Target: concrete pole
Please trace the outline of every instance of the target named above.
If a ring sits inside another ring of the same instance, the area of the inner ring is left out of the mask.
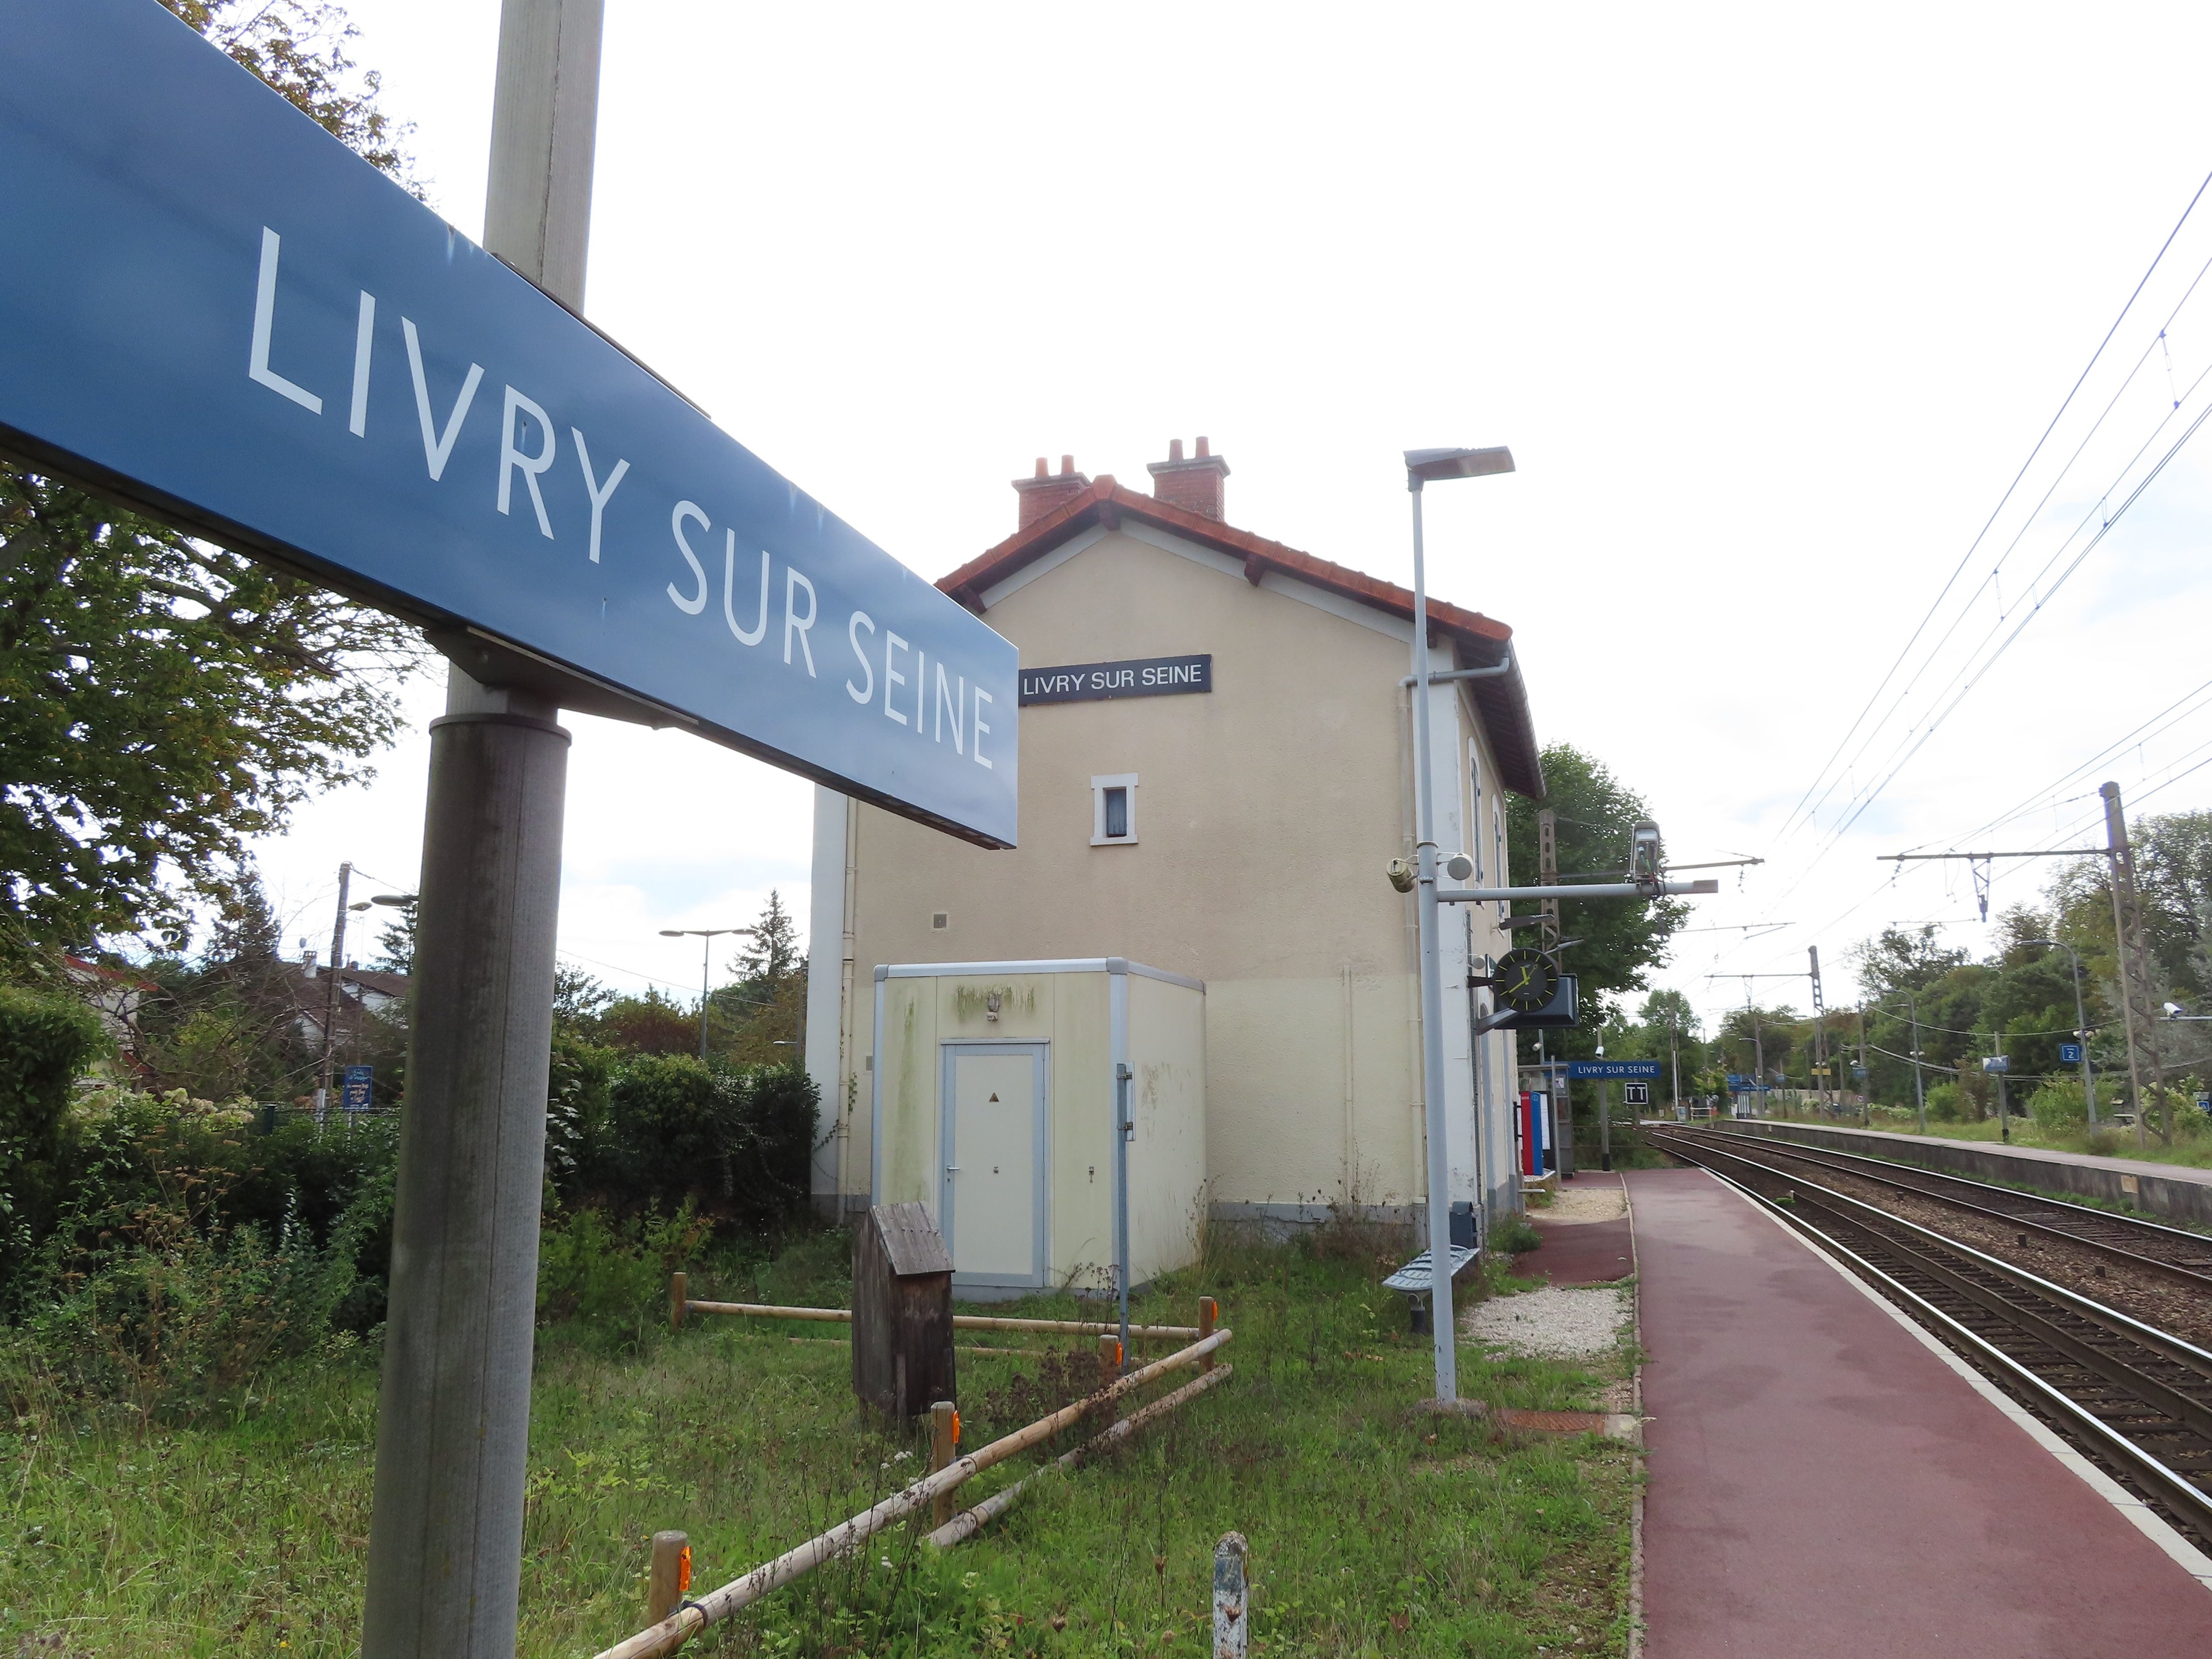
[[[1431,1267],[1431,1311],[1436,1399],[1447,1403],[1456,1400],[1455,1330],[1452,1291],[1448,1128],[1446,1119],[1434,815],[1430,732],[1431,667],[1428,636],[1421,479],[1408,479],[1412,496],[1414,573],[1414,608],[1412,649],[1415,703],[1416,874],[1424,1103],[1427,1146],[1425,1216]]]
[[[326,1125],[328,1105],[332,1085],[336,1038],[336,1024],[339,1010],[338,971],[343,966],[351,867],[350,861],[341,863],[338,876],[338,890],[325,994],[318,1085],[314,1094],[313,1121],[319,1134]]]
[[[405,1115],[402,1127],[362,1650],[365,1659],[511,1659],[515,1649],[568,736],[549,700],[512,688],[482,685],[456,668],[450,672],[447,714],[433,723]],[[485,245],[574,309],[582,307],[602,0],[503,0]]]
[[[2131,855],[2118,786],[2108,781],[2100,787],[2106,811],[2111,894],[2114,910],[2116,953],[2119,974],[2124,1030],[2127,1046],[2138,1150],[2145,1147],[2147,1108],[2136,1025],[2140,1020],[2146,1029],[2140,1042],[2154,1042],[2147,967],[2141,958],[2139,934],[2132,925],[2136,915]],[[2154,1087],[2160,1081],[2154,1053],[2151,1071]],[[2143,1000],[2138,1007],[2137,991],[2140,982]]]

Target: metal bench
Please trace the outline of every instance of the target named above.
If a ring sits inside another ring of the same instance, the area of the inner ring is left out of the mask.
[[[1431,1255],[1426,1249],[1383,1281],[1383,1287],[1407,1296],[1412,1332],[1424,1334],[1431,1329],[1428,1297],[1433,1287]],[[1454,1243],[1450,1248],[1450,1274],[1454,1280],[1480,1254],[1476,1246]]]

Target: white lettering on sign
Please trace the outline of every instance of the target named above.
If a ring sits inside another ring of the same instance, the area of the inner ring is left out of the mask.
[[[1200,654],[1187,657],[1079,665],[1021,670],[1018,693],[1022,704],[1212,692],[1212,655]]]
[[[857,608],[849,615],[847,633],[859,673],[843,683],[848,696],[864,708],[875,700],[877,674],[868,636],[883,634],[883,714],[936,745],[950,742],[951,752],[992,769],[982,740],[994,730],[984,710],[996,700],[964,672],[876,622]],[[512,516],[518,477],[542,538],[558,540],[542,482],[558,458],[557,422],[544,406],[514,386],[504,385],[492,503],[501,515]],[[420,331],[412,318],[399,318],[428,478],[441,483],[486,374],[483,365],[471,362],[442,419],[434,407]],[[274,368],[282,241],[275,229],[264,227],[256,278],[248,378],[318,418],[325,413],[324,399]],[[760,646],[767,636],[775,556],[769,548],[761,548],[757,592],[746,566],[746,604],[753,615],[742,625],[738,611],[738,554],[735,529],[726,530],[722,608],[728,633],[743,647]],[[711,577],[686,528],[710,533],[714,525],[705,507],[688,498],[675,502],[669,519],[674,548],[689,574],[690,590],[672,580],[664,590],[673,606],[688,617],[702,615],[711,597]],[[818,678],[810,637],[819,618],[817,589],[805,571],[785,562],[781,661]],[[586,556],[602,564],[606,509],[631,470],[629,459],[618,457],[602,480],[582,428],[568,426],[589,507]],[[376,296],[362,289],[355,320],[347,430],[366,437],[379,306]],[[910,712],[893,692],[910,684],[914,700]],[[1127,669],[1116,672],[1115,686],[1136,684]],[[912,653],[912,672],[901,672],[897,656]],[[934,720],[931,714],[930,668],[935,669]],[[1072,688],[1082,677],[1073,672],[1064,677]]]

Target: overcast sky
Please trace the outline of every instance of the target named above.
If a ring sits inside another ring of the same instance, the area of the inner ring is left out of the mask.
[[[1513,626],[1541,738],[1584,748],[1647,797],[1678,861],[1768,857],[1699,907],[1693,926],[1789,921],[1779,933],[1688,934],[1662,977],[1717,1012],[1745,989],[1710,972],[1798,972],[1820,945],[1835,1003],[1852,997],[1845,951],[1887,921],[1942,921],[1953,944],[1983,945],[1965,866],[1918,866],[1892,885],[1881,852],[2092,844],[2095,785],[2110,776],[2154,812],[2212,802],[2212,709],[2101,752],[2212,677],[2204,635],[2212,436],[2185,446],[2093,547],[2098,530],[2211,402],[2212,292],[2186,293],[2212,254],[2212,197],[2184,225],[2039,454],[2035,447],[2212,167],[2197,86],[2212,12],[2200,6],[1748,7],[804,6],[609,0],[587,311],[752,450],[933,579],[1013,528],[1012,478],[1044,453],[1139,488],[1171,437],[1206,434],[1229,461],[1231,523],[1398,581],[1410,578],[1401,449],[1509,442],[1520,472],[1431,491],[1432,589]],[[696,986],[698,950],[655,930],[749,921],[773,885],[805,915],[809,786],[695,739],[574,717],[562,950],[614,985]],[[498,0],[352,0],[359,56],[404,121],[433,204],[471,236],[481,231]],[[387,891],[416,877],[426,743],[387,755],[376,783],[318,800],[260,854],[281,907],[319,945],[341,858]],[[2050,866],[1999,865],[1991,909],[2035,896]],[[1804,986],[1774,979],[1758,994],[1804,1006]]]

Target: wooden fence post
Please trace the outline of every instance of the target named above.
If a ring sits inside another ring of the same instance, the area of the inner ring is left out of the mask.
[[[687,1534],[678,1531],[660,1531],[653,1536],[647,1615],[648,1624],[657,1624],[669,1617],[682,1602],[690,1587],[691,1561]]]
[[[1218,1540],[1214,1555],[1212,1602],[1214,1659],[1247,1659],[1249,1604],[1249,1550],[1243,1535],[1233,1531]]]
[[[1109,1334],[1098,1337],[1098,1353],[1100,1371],[1099,1388],[1104,1389],[1118,1381],[1122,1372],[1124,1358],[1118,1336]],[[1103,1414],[1108,1422],[1118,1419],[1121,1411],[1118,1400],[1108,1403]]]
[[[933,1474],[950,1465],[955,1460],[957,1433],[957,1413],[952,1401],[933,1402],[931,1412],[932,1434],[929,1471]],[[942,1526],[951,1519],[954,1510],[954,1491],[949,1488],[933,1499],[932,1527]]]
[[[1199,1337],[1201,1341],[1213,1334],[1218,1318],[1218,1306],[1215,1297],[1201,1297],[1199,1303]],[[1214,1357],[1209,1352],[1199,1362],[1201,1371],[1211,1371],[1214,1367]]]
[[[671,1331],[680,1331],[684,1322],[688,1297],[688,1274],[683,1271],[671,1273],[669,1293],[669,1318]]]

